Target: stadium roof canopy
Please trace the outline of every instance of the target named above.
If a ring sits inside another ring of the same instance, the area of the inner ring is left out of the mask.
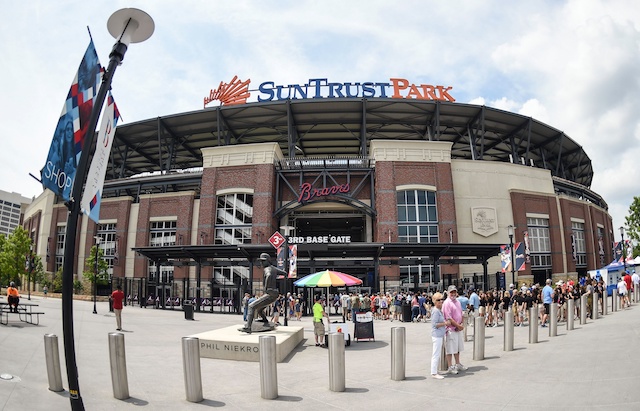
[[[227,145],[270,142],[277,142],[286,157],[351,157],[368,158],[369,142],[376,139],[440,141],[452,142],[452,158],[516,163],[550,170],[552,176],[589,188],[592,182],[593,172],[591,161],[581,146],[561,131],[529,117],[483,106],[426,100],[376,98],[325,98],[251,103],[230,106],[206,108],[198,111],[169,115],[122,125],[117,128],[106,180],[120,179],[151,172],[163,174],[171,171],[203,167],[201,148]]]

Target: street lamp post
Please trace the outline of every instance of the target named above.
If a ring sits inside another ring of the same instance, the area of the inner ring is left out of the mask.
[[[96,128],[108,90],[110,90],[113,77],[118,66],[122,64],[126,52],[130,43],[136,43],[145,41],[152,35],[155,27],[153,20],[147,13],[138,9],[126,8],[117,11],[111,15],[107,23],[107,27],[110,34],[117,39],[109,56],[109,63],[104,73],[100,87],[94,101],[92,111],[86,129],[82,151],[78,163],[70,200],[67,204],[69,210],[65,234],[64,258],[62,280],[62,316],[65,358],[67,374],[69,397],[72,410],[77,411],[84,410],[84,406],[80,392],[75,351],[73,323],[73,280],[76,240],[79,216],[81,212],[80,202],[89,167],[90,149],[94,145]]]
[[[97,277],[98,271],[99,247],[101,240],[99,236],[95,236],[95,244],[96,248],[95,257],[95,267],[94,271],[93,292],[93,314],[97,314],[96,300],[97,298]]]
[[[621,251],[623,264],[624,268],[624,272],[626,273],[626,249],[624,239],[624,234],[625,230],[624,226],[622,226],[618,229],[620,230],[621,238]]]
[[[509,283],[513,285],[515,278],[515,258],[513,238],[514,238],[514,228],[515,228],[512,224],[507,227],[510,244],[510,253],[511,275],[511,279]],[[507,289],[509,285],[505,284],[505,289]]]
[[[27,284],[28,296],[28,300],[31,300],[30,290],[31,288],[31,275],[33,271],[34,260],[33,255],[33,244],[31,244],[30,247],[28,259],[28,280]]]

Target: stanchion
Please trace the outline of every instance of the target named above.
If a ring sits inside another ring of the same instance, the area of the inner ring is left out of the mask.
[[[574,330],[575,307],[575,302],[572,298],[568,300],[567,301],[568,305],[567,314],[567,320],[566,327],[567,325],[567,330]]]
[[[464,338],[464,342],[467,342],[468,340],[468,326],[469,318],[468,311],[465,309],[463,309],[463,325],[464,327],[463,332]]]
[[[592,313],[591,317],[593,321],[594,320],[598,319],[599,313],[598,305],[599,303],[599,295],[598,293],[594,293],[592,299]]]
[[[473,353],[473,360],[476,361],[484,360],[485,342],[485,328],[484,317],[479,316],[474,319],[474,330]]]
[[[45,334],[44,337],[46,363],[49,386],[49,390],[56,392],[63,391],[60,363],[58,345],[58,339],[57,335],[51,334]]]
[[[391,327],[391,379],[395,381],[401,381],[405,379],[406,349],[406,332],[405,327]]]
[[[276,399],[278,395],[277,368],[276,347],[276,336],[259,336],[260,365],[261,398],[265,399]]]
[[[444,372],[448,371],[448,365],[446,351],[445,344],[446,346],[446,337],[445,337],[442,345],[441,352],[439,368],[439,371]]]
[[[582,325],[586,324],[587,314],[587,296],[586,294],[581,296],[580,303],[580,324]]]
[[[186,397],[187,401],[194,402],[199,402],[203,401],[202,385],[200,359],[200,354],[199,339],[194,337],[182,337],[182,345],[183,367],[185,387]]]
[[[342,333],[332,333],[328,335],[329,347],[329,366],[330,386],[330,390],[336,392],[345,392],[345,348],[344,337]]]
[[[529,343],[532,344],[538,343],[538,317],[537,313],[538,309],[537,307],[531,307],[529,310]]]
[[[504,340],[503,351],[514,351],[514,315],[512,311],[508,310],[504,314]]]
[[[549,337],[553,337],[557,336],[557,324],[558,308],[557,303],[553,302],[550,304],[549,323]]]
[[[108,333],[111,375],[114,397],[121,400],[124,400],[129,398],[128,382],[126,364],[124,333]]]

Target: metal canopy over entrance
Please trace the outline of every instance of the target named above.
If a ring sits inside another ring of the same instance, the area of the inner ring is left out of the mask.
[[[445,264],[482,264],[485,276],[487,272],[487,262],[490,258],[498,255],[500,251],[500,244],[476,244],[432,243],[419,244],[413,243],[352,243],[348,244],[298,244],[298,259],[297,264],[300,271],[325,263],[350,265],[364,267],[375,268],[379,265]],[[133,248],[134,251],[153,261],[169,265],[228,266],[251,266],[261,253],[268,253],[274,256],[274,250],[270,245],[240,244],[238,245],[201,245]],[[201,276],[199,267],[196,275]]]

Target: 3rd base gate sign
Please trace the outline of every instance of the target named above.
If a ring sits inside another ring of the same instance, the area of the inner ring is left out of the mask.
[[[268,241],[274,248],[278,249],[285,242],[285,238],[277,231],[272,234]]]

